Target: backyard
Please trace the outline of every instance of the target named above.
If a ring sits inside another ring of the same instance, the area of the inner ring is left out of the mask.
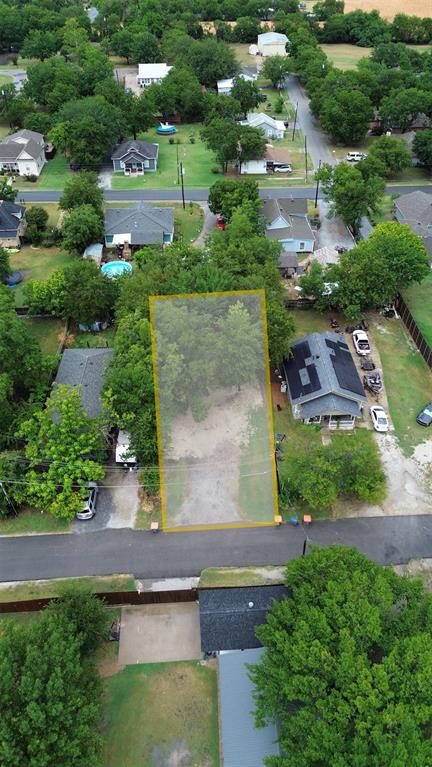
[[[49,355],[54,355],[58,352],[60,344],[64,336],[65,327],[62,320],[53,318],[28,318],[26,317],[22,319],[30,333],[39,343],[44,354]]]
[[[10,265],[13,271],[18,270],[23,273],[23,281],[14,289],[15,303],[17,307],[25,306],[25,301],[23,288],[27,281],[31,279],[46,280],[56,268],[63,268],[74,261],[74,256],[65,253],[56,247],[47,248],[42,246],[36,248],[27,244],[17,252],[10,255]]]
[[[104,767],[180,767],[184,765],[198,765],[202,767],[219,767],[218,707],[217,700],[217,675],[215,666],[193,661],[186,662],[131,665],[105,680],[105,695],[103,733],[106,743],[102,763]]]
[[[405,300],[420,330],[428,343],[432,348],[432,271],[420,284],[416,283],[410,286],[404,294]]]

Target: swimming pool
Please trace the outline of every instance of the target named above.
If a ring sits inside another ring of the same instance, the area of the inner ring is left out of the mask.
[[[123,274],[132,272],[132,266],[130,263],[123,261],[112,261],[103,265],[101,268],[102,273],[106,275],[109,279],[115,279]]]

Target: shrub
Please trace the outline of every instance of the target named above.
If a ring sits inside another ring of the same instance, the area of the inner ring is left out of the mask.
[[[37,176],[33,174],[30,174],[25,176],[26,181],[34,183],[35,182],[39,179],[38,178]]]
[[[217,175],[215,174],[220,174],[220,167],[216,165],[211,167],[211,173]]]
[[[25,239],[29,242],[36,246],[38,246],[42,242],[43,234],[39,228],[35,224],[31,224],[27,226],[25,234]]]

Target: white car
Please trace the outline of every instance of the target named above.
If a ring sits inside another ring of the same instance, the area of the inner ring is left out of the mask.
[[[352,336],[353,342],[357,353],[361,356],[365,356],[370,354],[371,350],[369,340],[366,332],[362,330],[354,330]]]
[[[371,406],[370,409],[371,416],[374,429],[378,432],[388,432],[389,428],[389,423],[388,418],[384,410],[381,406]]]
[[[292,173],[292,166],[288,164],[284,165],[278,165],[274,167],[274,172],[288,173]]]
[[[118,435],[116,447],[115,458],[116,464],[120,464],[127,468],[133,466],[137,463],[136,457],[130,452],[130,435],[126,431],[120,430]]]
[[[93,481],[89,481],[87,487],[87,495],[83,503],[82,510],[76,513],[76,518],[79,520],[90,520],[95,516],[96,512],[96,506],[98,493],[99,489],[97,483]]]
[[[351,162],[358,162],[362,160],[366,159],[367,155],[366,154],[361,152],[351,151],[346,156],[346,161]]]

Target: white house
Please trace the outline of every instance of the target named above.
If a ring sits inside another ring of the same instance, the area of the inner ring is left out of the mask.
[[[6,136],[0,144],[0,170],[5,171],[7,173],[22,176],[39,176],[46,161],[45,154],[45,143],[43,135],[34,131],[23,129],[16,133]]]
[[[145,88],[155,83],[160,84],[172,67],[167,65],[166,63],[146,63],[144,64],[139,64],[138,66],[137,85],[141,88]]]
[[[277,166],[291,166],[291,157],[289,153],[286,149],[267,145],[266,154],[262,159],[252,159],[243,163],[241,167],[241,174],[263,174],[274,171]]]
[[[277,120],[263,112],[257,113],[251,112],[247,114],[247,119],[240,122],[240,124],[260,129],[267,138],[276,139],[280,139],[284,138],[286,128],[283,120]]]
[[[233,87],[235,78],[228,78],[217,81],[217,87],[218,95],[230,95],[231,91]],[[237,76],[247,81],[253,81],[257,79],[245,73],[241,73]]]
[[[257,42],[259,54],[264,57],[278,55],[283,56],[287,56],[286,46],[289,41],[288,37],[284,34],[273,32],[267,32],[258,35],[258,40]]]

